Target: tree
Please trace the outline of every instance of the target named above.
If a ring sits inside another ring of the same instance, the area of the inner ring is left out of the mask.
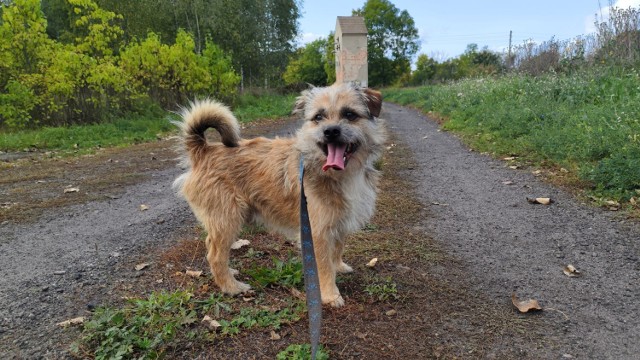
[[[324,67],[325,63],[326,53],[325,55],[327,39],[319,39],[305,45],[305,47],[299,49],[289,62],[283,75],[284,80],[286,85],[306,84],[307,83],[317,86],[323,86],[327,85],[327,74]]]
[[[410,73],[410,65],[413,57],[419,49],[418,33],[413,19],[405,9],[401,11],[388,0],[367,0],[363,7],[353,11],[353,15],[363,17],[368,30],[368,52],[369,74],[369,84],[373,86],[382,86],[392,84],[406,74]]]
[[[327,76],[327,83],[331,84],[335,83],[336,79],[335,51],[335,35],[333,31],[329,33],[325,47],[325,54],[324,69]]]
[[[412,85],[424,85],[428,82],[433,80],[436,73],[437,63],[435,60],[424,54],[420,54],[417,59],[416,66],[416,70],[412,74],[411,81]]]

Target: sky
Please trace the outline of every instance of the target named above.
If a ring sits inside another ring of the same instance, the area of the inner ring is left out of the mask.
[[[418,54],[423,53],[439,61],[445,60],[462,54],[470,43],[476,43],[481,50],[486,46],[491,50],[501,52],[509,46],[509,32],[512,31],[512,43],[516,45],[532,40],[538,43],[549,40],[553,37],[557,40],[566,40],[593,32],[595,16],[606,20],[610,0],[538,0],[534,1],[490,0],[389,0],[400,10],[407,10],[414,20],[420,39],[421,47]],[[335,30],[336,16],[350,16],[353,9],[361,8],[366,0],[303,0],[299,44],[304,44],[321,37],[327,37],[330,32]],[[612,0],[613,5],[622,8],[640,8],[640,0]]]

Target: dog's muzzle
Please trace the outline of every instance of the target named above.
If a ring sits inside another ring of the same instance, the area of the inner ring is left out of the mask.
[[[342,129],[338,126],[330,126],[323,130],[325,143],[320,145],[327,156],[327,162],[322,166],[323,171],[327,171],[330,169],[343,170],[352,154],[357,150],[358,145],[354,143],[346,143],[342,138]]]

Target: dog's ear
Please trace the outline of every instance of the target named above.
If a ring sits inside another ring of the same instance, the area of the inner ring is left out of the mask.
[[[304,111],[306,106],[312,95],[310,91],[314,89],[313,85],[309,84],[309,89],[307,90],[302,91],[300,96],[297,97],[296,100],[294,107],[292,111],[292,114],[297,115],[299,114],[304,115]]]
[[[378,91],[367,88],[363,89],[366,101],[370,114],[374,117],[378,117],[380,114],[382,106],[382,94]]]

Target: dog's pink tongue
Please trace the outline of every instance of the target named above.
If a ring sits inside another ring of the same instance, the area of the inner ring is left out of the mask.
[[[331,168],[338,170],[344,170],[344,160],[343,158],[346,150],[347,144],[341,144],[339,145],[331,143],[327,145],[328,152],[326,164],[322,168],[323,171],[326,171]]]

